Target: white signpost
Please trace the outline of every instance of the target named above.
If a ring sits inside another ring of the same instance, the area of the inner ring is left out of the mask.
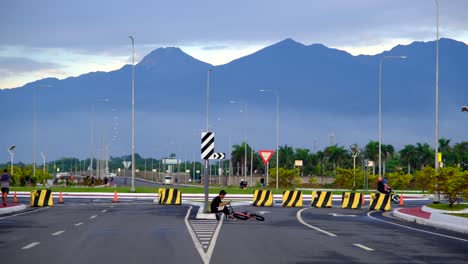
[[[266,174],[267,178],[266,181],[266,185],[269,186],[269,171],[268,173],[269,167],[269,161],[273,155],[274,153],[274,151],[272,150],[259,150],[260,157],[261,157],[263,161],[266,166]]]

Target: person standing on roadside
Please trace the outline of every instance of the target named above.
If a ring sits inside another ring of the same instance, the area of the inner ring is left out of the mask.
[[[1,187],[2,197],[3,206],[7,206],[6,201],[7,203],[7,197],[9,192],[11,176],[8,172],[7,169],[4,169],[3,174],[2,174],[0,179],[1,183]]]

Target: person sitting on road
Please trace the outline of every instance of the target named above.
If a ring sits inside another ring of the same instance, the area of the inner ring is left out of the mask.
[[[223,190],[222,189],[219,193],[219,195],[217,196],[212,200],[210,209],[211,213],[216,213],[216,217],[218,221],[220,216],[219,212],[220,213],[224,213],[226,216],[229,215],[229,211],[227,207],[224,205],[230,204],[230,201],[226,203],[223,203],[222,201],[227,193]]]

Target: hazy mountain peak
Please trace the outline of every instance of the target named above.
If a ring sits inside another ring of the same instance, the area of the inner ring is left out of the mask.
[[[149,70],[153,70],[158,69],[161,67],[179,66],[195,64],[206,64],[192,57],[184,52],[180,48],[174,47],[166,47],[164,48],[159,48],[151,52],[147,55],[139,62],[137,66],[144,69]]]
[[[272,46],[281,47],[304,47],[305,45],[299,42],[298,42],[291,38],[287,38],[283,40],[272,45]]]

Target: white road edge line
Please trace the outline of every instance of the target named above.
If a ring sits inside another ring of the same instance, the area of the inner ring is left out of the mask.
[[[334,234],[321,229],[306,223],[303,219],[302,220],[301,214],[304,210],[311,209],[309,208],[304,208],[300,210],[299,210],[296,215],[299,222],[306,226],[315,230],[323,233],[330,236],[334,237],[338,236]]]
[[[36,246],[40,244],[40,242],[34,242],[30,244],[21,248],[22,249],[29,249]]]
[[[89,218],[91,219],[98,217],[96,216],[98,215],[94,215]]]
[[[468,242],[468,240],[460,238],[437,233],[419,229],[402,225],[395,223],[379,219],[370,215],[370,214],[374,212],[369,212],[368,211],[367,216],[375,220],[386,223],[398,226],[412,230],[430,234],[439,236],[449,238],[466,242]]]
[[[354,245],[365,250],[370,251],[374,251],[374,249],[370,248],[360,244],[352,244]]]
[[[78,222],[80,223],[76,223],[75,226],[79,226],[83,224],[83,222]]]
[[[21,215],[26,214],[27,214],[43,210],[48,209],[48,207],[42,207],[44,208],[34,210],[32,211],[24,212],[8,216],[2,217],[0,217],[0,220],[3,219],[12,217]]]
[[[65,232],[64,230],[60,230],[62,231],[58,231],[52,234],[52,236],[56,236],[61,234]]]

